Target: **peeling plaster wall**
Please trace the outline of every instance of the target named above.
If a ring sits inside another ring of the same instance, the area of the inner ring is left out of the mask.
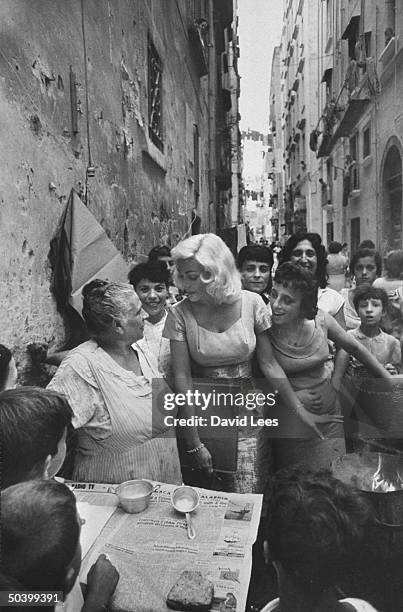
[[[197,123],[200,136],[200,213],[205,231],[208,207],[208,101],[207,77],[199,79],[190,51],[187,30],[193,17],[187,13],[189,3],[184,0],[84,0],[88,83],[88,113],[91,154],[96,176],[88,180],[88,207],[128,261],[141,260],[153,245],[162,241],[174,244],[188,230],[193,202],[193,124]],[[1,308],[0,341],[14,349],[22,382],[36,382],[25,347],[31,341],[46,341],[52,346],[60,345],[64,335],[63,325],[50,292],[51,271],[48,261],[49,244],[56,231],[71,188],[83,193],[88,162],[87,117],[81,0],[2,0],[0,10],[2,24],[0,61],[1,187],[0,220],[0,304]],[[163,63],[163,115],[164,155],[148,139],[147,58],[147,36],[149,32]],[[77,100],[72,112],[70,70],[73,74]],[[77,118],[77,133],[73,133],[72,114]]]

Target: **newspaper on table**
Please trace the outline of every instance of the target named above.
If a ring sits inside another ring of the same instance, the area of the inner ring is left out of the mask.
[[[262,496],[253,494],[232,494],[199,489],[200,504],[192,514],[192,520],[196,533],[195,540],[188,539],[185,516],[176,512],[171,503],[171,496],[176,486],[163,484],[153,493],[149,507],[143,513],[129,515],[117,507],[83,561],[80,578],[84,582],[88,571],[101,553],[106,554],[119,571],[120,579],[112,603],[112,610],[130,612],[156,612],[168,610],[166,599],[171,588],[184,570],[198,570],[214,584],[214,598],[211,610],[222,612],[241,612],[245,610],[252,563],[252,544],[256,540],[262,505]],[[113,486],[103,485],[73,485],[78,500],[95,505],[116,505],[116,496],[107,492],[113,490]]]

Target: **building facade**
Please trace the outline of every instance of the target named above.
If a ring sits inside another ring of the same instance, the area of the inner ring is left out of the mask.
[[[292,224],[288,229],[295,229],[296,221],[295,187],[306,177],[305,188],[300,187],[300,192],[305,198],[307,227],[322,234],[326,243],[334,239],[349,244],[352,251],[364,239],[371,239],[383,253],[393,248],[402,248],[402,163],[403,117],[401,109],[403,54],[400,41],[403,34],[403,12],[398,2],[367,0],[301,0],[295,3],[290,0],[285,3],[285,26],[280,48],[281,61],[287,68],[281,71],[288,78],[296,48],[303,56],[297,55],[299,71],[287,81],[282,80],[283,148],[286,189],[290,187],[294,202],[288,209]],[[305,134],[305,158],[298,161],[304,130]],[[293,86],[287,90],[295,75]],[[304,98],[300,93],[303,84]]]
[[[249,238],[256,242],[263,240],[271,241],[272,237],[271,212],[272,206],[272,178],[270,174],[272,166],[273,157],[272,138],[254,130],[242,131],[243,171],[245,194],[245,208],[244,217],[249,229]]]
[[[309,129],[317,120],[319,100],[319,77],[317,32],[319,26],[318,3],[313,1],[295,0],[287,0],[284,4],[283,29],[279,46],[274,49],[272,65],[270,91],[270,120],[275,156],[274,177],[275,181],[273,191],[274,205],[272,221],[278,233],[278,238],[284,242],[289,234],[307,228],[322,233],[322,208],[321,165],[309,145]]]
[[[56,346],[63,338],[63,326],[50,291],[51,270],[48,260],[49,245],[56,232],[71,189],[75,189],[87,207],[128,262],[143,260],[152,246],[163,243],[173,246],[181,238],[197,231],[216,231],[216,205],[221,193],[221,159],[224,146],[218,135],[227,111],[222,107],[227,97],[220,74],[222,54],[231,41],[234,56],[237,42],[232,0],[138,0],[73,0],[68,3],[62,0],[4,0],[0,9],[3,24],[1,66],[0,105],[3,119],[0,152],[3,167],[2,180],[0,269],[2,318],[0,341],[14,349],[23,381],[30,364],[25,349],[29,342],[41,340]],[[232,198],[233,147],[229,146],[228,161],[230,176],[226,199]],[[235,131],[236,112],[231,121]],[[232,58],[231,71],[237,62]]]

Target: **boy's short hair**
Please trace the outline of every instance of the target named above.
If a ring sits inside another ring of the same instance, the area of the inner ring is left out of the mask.
[[[358,262],[358,260],[367,257],[373,258],[375,263],[376,267],[377,276],[380,276],[382,271],[382,260],[379,252],[373,249],[365,247],[359,247],[357,251],[355,251],[351,258],[349,266],[350,274],[354,274],[355,267]]]
[[[237,266],[240,271],[243,265],[247,261],[252,261],[263,262],[267,264],[272,268],[274,260],[272,252],[269,247],[255,244],[251,244],[241,248],[237,256]]]
[[[337,254],[342,250],[343,246],[340,242],[336,241],[332,241],[328,246],[328,250],[329,254]]]
[[[159,246],[154,246],[150,251],[148,257],[150,262],[151,261],[155,261],[159,259],[157,258],[164,257],[171,257],[171,251],[169,247],[165,245],[157,245]]]
[[[66,398],[55,391],[33,387],[21,387],[0,392],[0,420],[1,430],[0,434],[2,453],[1,488],[32,478],[35,470],[43,465],[48,455],[56,455],[58,444],[66,428],[70,424],[73,414],[72,410]]]
[[[359,303],[362,301],[373,299],[381,300],[384,313],[388,308],[388,296],[385,290],[371,286],[361,286],[356,288],[353,300],[354,306],[358,314]]]
[[[358,249],[362,249],[366,248],[374,250],[376,249],[376,245],[375,244],[372,240],[368,239],[367,239],[363,241],[358,245]]]
[[[39,590],[58,591],[63,590],[68,567],[74,557],[79,541],[79,528],[75,496],[66,485],[50,480],[34,480],[16,484],[1,492],[1,542],[2,546],[1,565],[5,575],[23,585],[25,590]]]
[[[314,472],[300,467],[295,467],[279,471],[271,481],[267,495],[268,501],[267,536],[272,560],[280,562],[287,573],[306,591],[316,592],[334,584],[339,577],[349,571],[351,565],[362,551],[364,533],[372,519],[371,508],[357,491],[335,478],[327,471]]]
[[[165,262],[157,260],[152,260],[147,262],[141,263],[133,267],[129,272],[128,279],[135,289],[142,279],[146,279],[155,283],[164,283],[168,288],[170,280],[170,272]]]

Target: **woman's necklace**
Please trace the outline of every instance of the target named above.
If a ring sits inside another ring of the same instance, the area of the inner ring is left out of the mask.
[[[297,322],[296,328],[296,332],[292,334],[290,333],[291,331],[289,328],[283,331],[280,327],[277,331],[277,336],[287,343],[286,344],[293,346],[299,346],[302,336],[304,329],[304,325],[305,321],[304,318],[301,322]]]

